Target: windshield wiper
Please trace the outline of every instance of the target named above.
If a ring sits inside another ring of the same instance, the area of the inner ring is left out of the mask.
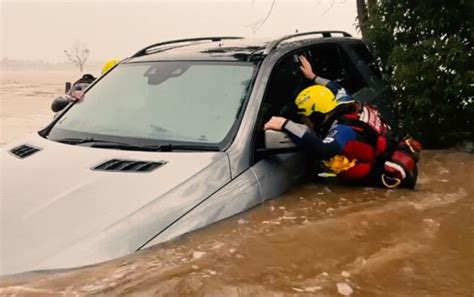
[[[155,145],[144,146],[138,145],[134,145],[130,144],[111,141],[97,139],[91,138],[66,138],[58,140],[58,142],[74,145],[77,145],[89,143],[93,143],[90,147],[99,148],[110,148],[115,149],[132,150],[155,151],[159,151],[161,146]]]
[[[179,145],[167,144],[165,145],[161,145],[161,151],[166,152],[170,152],[176,150],[180,150],[199,151],[220,151],[220,148],[216,146],[202,145]]]
[[[103,140],[91,138],[63,138],[65,139],[56,140],[59,142],[73,145],[77,145],[81,144],[92,143],[91,147],[96,148],[105,148],[114,149],[129,150],[152,151],[156,151],[169,152],[177,150],[192,151],[220,151],[219,147],[215,146],[203,145],[175,145],[171,144],[155,145],[137,145],[125,143]]]
[[[98,140],[91,138],[64,138],[57,140],[57,141],[62,143],[74,145],[86,143],[97,142],[109,142],[107,141],[102,140]]]
[[[95,143],[90,147],[99,148],[121,149],[124,150],[133,150],[152,151],[171,152],[176,150],[193,151],[219,151],[219,148],[214,146],[198,145],[173,145],[169,144],[165,145],[137,145],[127,144],[108,142],[100,143]]]
[[[157,145],[135,145],[123,143],[107,142],[100,142],[96,143],[95,143],[91,145],[91,147],[96,148],[101,148],[116,149],[127,150],[148,151],[159,151],[161,150],[161,146]]]

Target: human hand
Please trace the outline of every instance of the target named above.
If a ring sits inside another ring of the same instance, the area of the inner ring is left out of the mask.
[[[77,91],[73,91],[71,95],[72,100],[75,101],[80,101],[78,100],[82,99],[83,95],[84,92],[79,90]]]
[[[264,130],[269,130],[269,129],[277,131],[281,131],[283,127],[283,126],[287,120],[286,118],[274,116],[264,125]]]
[[[301,55],[298,57],[301,64],[300,69],[301,70],[303,74],[307,79],[314,80],[316,76],[312,69],[312,67],[308,60],[307,60],[305,56]]]

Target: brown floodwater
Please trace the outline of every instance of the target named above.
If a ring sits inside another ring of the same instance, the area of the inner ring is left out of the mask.
[[[30,273],[0,278],[0,296],[79,296],[85,295],[168,296],[341,296],[345,294],[356,296],[474,296],[474,155],[458,151],[425,151],[422,155],[419,180],[416,190],[394,190],[308,183],[294,189],[278,198],[263,204],[247,212],[174,240],[122,258],[93,266],[61,271]]]

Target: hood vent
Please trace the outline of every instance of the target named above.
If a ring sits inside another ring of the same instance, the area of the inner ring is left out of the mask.
[[[150,172],[154,170],[159,167],[160,167],[167,163],[162,161],[158,162],[138,161],[113,159],[97,166],[91,169],[100,171],[121,172]]]
[[[41,150],[41,149],[27,145],[21,145],[10,150],[10,152],[19,158],[23,159]]]

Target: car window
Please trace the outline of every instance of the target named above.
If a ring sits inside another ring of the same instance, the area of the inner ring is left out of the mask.
[[[264,123],[268,121],[272,116],[283,116],[297,122],[300,120],[300,116],[296,113],[296,106],[294,100],[301,90],[312,84],[312,82],[304,78],[300,70],[300,65],[297,56],[296,52],[286,56],[276,63],[272,71],[259,112],[255,133],[255,140],[254,144],[255,148],[264,148],[264,133],[263,129]],[[258,160],[259,156],[256,156],[254,162]]]
[[[344,50],[337,44],[333,43],[312,46],[307,52],[308,57],[315,71],[320,76],[335,81],[341,85],[352,94],[367,86],[366,82]]]
[[[358,43],[351,46],[356,53],[364,62],[369,68],[372,72],[375,75],[379,78],[382,78],[382,74],[380,69],[372,54],[370,52],[365,44],[361,43]]]
[[[311,47],[305,54],[312,65],[314,70],[316,74],[322,77],[335,81],[339,83],[344,83],[347,78],[343,63],[339,51],[339,47],[335,44],[322,44]]]
[[[337,82],[345,88],[352,94],[368,86],[364,79],[345,52],[337,43],[324,43],[300,49],[288,54],[277,63],[274,68],[266,91],[264,100],[260,109],[259,116],[256,128],[256,134],[255,148],[263,148],[264,140],[263,124],[267,121],[274,115],[284,116],[296,122],[300,122],[300,117],[297,113],[294,100],[301,90],[315,83],[303,77],[299,68],[300,64],[297,58],[298,55],[305,55],[312,65],[314,71],[320,76]]]
[[[176,141],[206,143],[220,143],[226,136],[235,122],[241,106],[245,100],[254,70],[253,64],[240,62],[174,62],[137,63],[121,65],[111,72],[88,91],[81,102],[77,104],[64,115],[51,130],[50,135],[54,138],[61,134],[66,135],[68,131],[78,133],[137,138],[164,141]]]

